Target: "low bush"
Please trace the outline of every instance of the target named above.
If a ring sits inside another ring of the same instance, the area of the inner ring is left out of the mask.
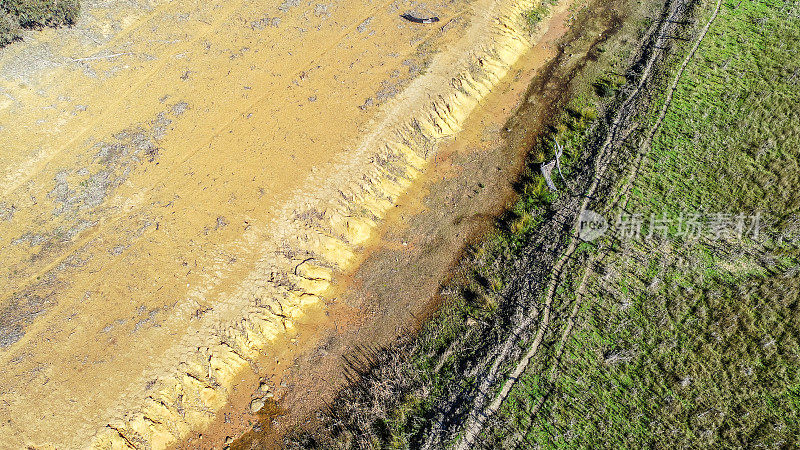
[[[74,24],[78,17],[80,10],[79,0],[0,0],[0,48],[21,37],[21,28],[39,28],[47,26],[55,27]]]
[[[532,8],[527,10],[523,13],[524,19],[529,30],[533,30],[540,21],[544,18],[547,13],[547,7],[543,6]]]
[[[14,16],[10,15],[4,11],[0,11],[0,48],[21,37],[21,28],[17,20]]]

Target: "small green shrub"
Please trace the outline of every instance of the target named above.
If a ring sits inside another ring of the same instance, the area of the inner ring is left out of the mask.
[[[609,75],[601,78],[592,83],[592,87],[597,95],[602,98],[609,97],[615,95],[617,90],[625,83],[625,78],[617,75]]]
[[[47,26],[73,25],[77,19],[80,11],[80,0],[0,0],[0,48],[21,37],[21,28],[39,28]]]
[[[72,25],[77,21],[80,10],[80,4],[79,0],[60,0],[55,3],[53,10],[52,19],[56,21],[60,24]]]
[[[3,11],[0,11],[0,48],[21,37],[21,29],[18,22],[15,17],[12,16]]]
[[[529,30],[533,30],[538,23],[544,18],[547,12],[547,8],[543,6],[539,6],[526,10],[523,14],[524,19],[527,26]]]
[[[30,28],[34,27],[68,25],[73,24],[77,18],[80,9],[79,0],[0,0],[3,9],[11,15],[16,17],[20,26]]]

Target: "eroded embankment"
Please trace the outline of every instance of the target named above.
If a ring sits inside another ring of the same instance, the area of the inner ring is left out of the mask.
[[[519,183],[521,198],[500,222],[500,230],[466,256],[461,272],[463,279],[457,279],[442,288],[440,294],[445,300],[444,308],[411,340],[383,349],[365,349],[360,360],[356,360],[352,386],[342,391],[328,409],[320,412],[319,425],[302,428],[291,443],[302,448],[369,445],[404,445],[416,448],[440,448],[463,436],[463,425],[469,417],[471,407],[487,397],[480,390],[485,379],[500,384],[508,379],[507,353],[520,352],[516,339],[532,337],[520,324],[536,320],[537,308],[546,310],[529,291],[546,285],[549,273],[565,243],[559,237],[569,233],[567,217],[580,211],[580,203],[572,198],[583,195],[596,172],[590,165],[596,157],[594,146],[582,153],[576,149],[576,141],[582,145],[589,115],[580,111],[583,106],[576,98],[604,104],[610,100],[592,88],[615,71],[626,72],[634,45],[639,44],[638,18],[650,14],[653,5],[621,2],[594,2],[580,15],[567,38],[559,44],[559,55],[549,67],[535,92],[549,101],[553,109],[564,114],[551,118],[552,130],[532,130],[538,141],[530,157],[536,162],[542,161],[550,143],[556,140],[568,148],[562,161],[566,181],[557,178],[559,197],[547,190],[536,163]],[[500,429],[506,430],[514,424],[496,423]],[[508,445],[484,444],[495,449]],[[517,270],[525,275],[515,279]],[[509,278],[515,285],[505,284]]]
[[[295,349],[290,356],[275,355],[281,364],[270,365],[251,378],[249,390],[242,391],[243,382],[236,382],[239,392],[221,412],[216,422],[200,436],[194,433],[181,448],[191,448],[199,442],[226,442],[227,437],[240,436],[230,448],[282,448],[287,432],[315,427],[321,418],[318,411],[334,400],[338,391],[357,380],[358,368],[374,349],[394,343],[399,336],[413,335],[423,320],[439,307],[441,284],[459,271],[456,267],[464,249],[493,228],[496,219],[516,197],[514,181],[525,168],[526,157],[535,142],[535,130],[541,129],[566,91],[567,82],[554,78],[552,58],[566,50],[560,40],[568,31],[578,5],[558,11],[540,25],[544,34],[472,113],[456,138],[441,145],[426,171],[398,201],[374,232],[353,270],[337,278],[337,287],[345,284],[347,289],[330,294],[334,302],[328,307],[330,328],[298,326],[299,337],[288,346]],[[266,405],[246,423],[236,426],[237,406],[247,404]]]
[[[511,66],[530,46],[530,34],[523,19],[523,11],[533,6],[532,2],[502,1],[478,5],[471,24],[456,45],[435,57],[426,74],[416,79],[406,88],[401,99],[391,105],[384,120],[377,124],[358,148],[309,177],[306,191],[289,201],[271,225],[274,247],[282,250],[264,256],[251,276],[230,297],[203,316],[197,332],[169,350],[147,381],[145,388],[132,391],[125,398],[126,405],[108,412],[117,416],[94,439],[92,445],[99,448],[123,448],[127,446],[164,447],[186,436],[189,431],[209,423],[228,398],[228,390],[236,375],[249,367],[276,338],[292,333],[295,321],[310,310],[320,307],[335,273],[351,266],[360,248],[369,238],[373,229],[400,195],[425,168],[428,161],[437,152],[437,143],[457,133],[472,110],[506,74]]]

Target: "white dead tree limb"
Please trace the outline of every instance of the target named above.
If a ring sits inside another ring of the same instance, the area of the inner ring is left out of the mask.
[[[541,171],[546,181],[548,187],[553,191],[557,191],[557,189],[553,182],[551,178],[551,172],[557,162],[555,160],[541,166]]]
[[[556,148],[556,157],[555,159],[557,168],[560,176],[563,182],[566,184],[566,181],[563,176],[561,169],[560,163],[560,159],[562,155],[564,150],[562,145],[556,141],[555,140]]]
[[[72,62],[78,62],[94,60],[105,59],[112,59],[121,56],[130,55],[135,54],[132,52],[121,52],[123,53],[118,53],[107,55],[102,55],[89,57],[79,58],[72,58]]]
[[[561,178],[564,183],[566,184],[560,165],[560,159],[563,153],[563,146],[555,140],[556,148],[556,154],[555,159],[546,164],[541,165],[541,171],[546,181],[548,187],[552,190],[557,192],[557,189],[552,180],[551,175],[552,170],[555,165]]]

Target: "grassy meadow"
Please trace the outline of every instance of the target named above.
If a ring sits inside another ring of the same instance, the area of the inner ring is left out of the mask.
[[[800,23],[796,3],[776,1],[726,2],[679,83],[662,124],[632,186],[626,212],[674,217],[683,212],[713,215],[761,214],[760,233],[756,238],[752,232],[716,238],[708,234],[691,239],[679,234],[673,226],[664,236],[634,240],[610,240],[589,250],[596,258],[582,293],[567,283],[559,301],[575,310],[573,327],[567,333],[567,320],[557,321],[548,334],[549,346],[516,386],[498,418],[482,437],[488,446],[532,447],[783,448],[796,446],[800,438],[800,310],[800,256],[797,245],[798,177],[800,80]],[[663,94],[645,116],[652,123],[663,106]],[[699,22],[707,22],[711,7],[708,1],[700,7]],[[575,268],[575,279],[587,269]]]

